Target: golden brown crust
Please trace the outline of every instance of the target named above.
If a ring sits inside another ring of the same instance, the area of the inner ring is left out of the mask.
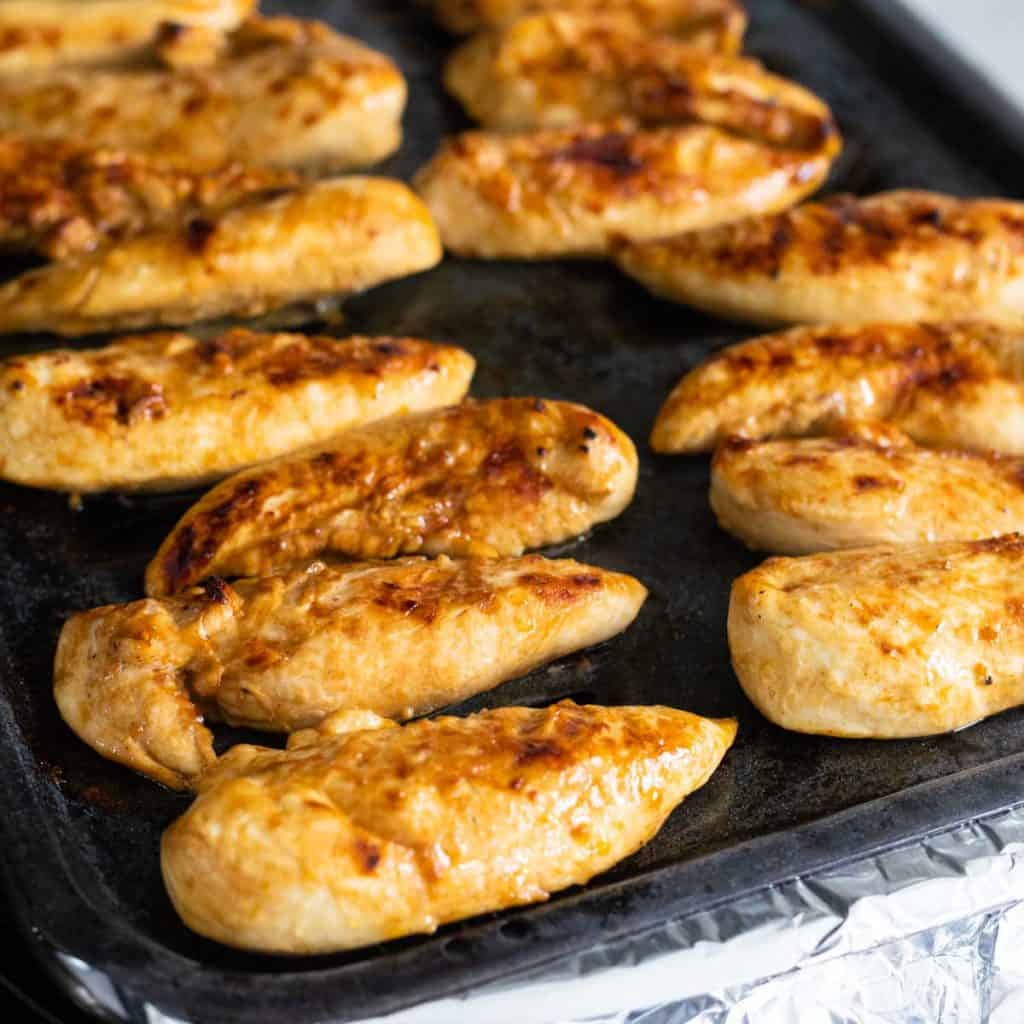
[[[569,403],[522,398],[463,403],[453,408],[394,419],[349,432],[332,444],[265,464],[227,479],[202,498],[175,526],[146,571],[147,592],[153,595],[171,594],[210,575],[258,575],[328,550],[363,559],[418,553],[518,555],[525,549],[561,542],[619,514],[633,498],[638,463],[632,443],[613,423],[585,407]]]
[[[95,248],[104,241],[121,239],[186,218],[214,215],[241,202],[299,186],[303,179],[294,171],[231,166],[203,173],[180,170],[149,157],[87,146],[62,140],[24,140],[0,138],[0,247],[33,252],[57,260]]]
[[[140,152],[196,172],[234,163],[338,171],[372,164],[394,151],[400,142],[400,121],[406,94],[404,79],[391,60],[320,23],[287,18],[251,18],[232,34],[223,54],[206,65],[185,60],[171,68],[66,69],[0,78],[0,132],[30,138],[68,138],[127,152]]]
[[[738,0],[435,0],[435,12],[438,19],[449,31],[462,34],[505,25],[521,17],[554,10],[575,15],[587,16],[612,13],[619,17],[627,17],[649,28],[672,32],[687,40],[693,45],[733,52],[739,51],[746,26],[746,14]]]
[[[50,331],[70,335],[217,319],[228,316],[256,316],[284,306],[346,295],[435,265],[442,254],[437,232],[426,208],[404,184],[386,179],[352,176],[322,181],[276,197],[254,200],[215,216],[195,218],[25,273],[0,288],[0,331]]]
[[[889,323],[855,326],[834,325],[796,328],[725,348],[681,379],[660,411],[650,441],[655,451],[681,453],[708,450],[735,434],[752,439],[827,433],[838,418],[887,420],[921,444],[1024,454],[1024,330],[979,322],[929,324]]]
[[[170,898],[188,926],[216,940],[244,948],[295,954],[346,949],[434,929],[444,922],[538,900],[573,883],[583,883],[637,849],[657,831],[674,806],[711,776],[735,737],[735,721],[712,721],[669,708],[601,708],[564,702],[547,709],[504,708],[462,719],[440,718],[396,728],[373,728],[326,735],[285,752],[237,746],[212,769],[194,806],[164,834],[161,862]]]
[[[838,195],[793,209],[650,244],[624,245],[617,256],[621,267],[659,295],[732,318],[757,323],[911,321],[956,318],[983,318],[1024,323],[1024,204],[995,199],[966,200],[924,191],[896,191],[865,198]]]
[[[923,449],[908,443],[875,442],[848,436],[838,438],[767,441],[729,440],[717,449],[712,464],[711,503],[721,526],[753,548],[779,554],[798,555],[827,550],[883,544],[982,539],[1024,528],[1024,459],[975,452]]]
[[[254,11],[256,0],[117,0],[1,0],[0,5],[0,73],[11,74],[63,65],[97,65],[107,63],[124,63],[139,59],[157,38],[162,26],[168,23],[219,32],[234,29]]]
[[[489,258],[542,258],[563,255],[598,255],[607,253],[621,237],[640,239],[693,229],[789,204],[816,188],[824,178],[840,143],[834,134],[817,151],[786,150],[741,138],[714,126],[698,124],[643,130],[629,119],[576,127],[518,134],[466,133],[447,141],[413,181],[437,222],[445,246],[458,254]]]
[[[445,86],[485,128],[506,132],[566,126],[627,115],[647,124],[695,121],[720,127],[767,144],[803,150],[819,149],[827,138],[835,139],[835,128],[827,106],[805,89],[766,71],[754,60],[696,50],[687,40],[650,32],[650,28],[615,13],[578,15],[560,11],[524,18],[504,28],[477,35],[457,49],[445,67]]]
[[[125,338],[94,350],[57,350],[0,361],[0,477],[24,484],[82,493],[113,489],[171,489],[220,477],[244,467],[329,438],[343,430],[392,415],[449,405],[464,398],[474,369],[474,359],[461,349],[408,338],[354,338],[258,333],[237,328],[202,341],[186,334],[152,334]]]
[[[412,558],[394,562],[327,566],[320,562],[280,575],[227,584],[215,579],[178,597],[96,609],[74,617],[64,628],[55,667],[55,695],[66,721],[98,752],[176,787],[193,784],[209,760],[188,761],[179,751],[210,750],[210,736],[201,714],[254,728],[288,732],[316,725],[329,713],[363,709],[394,718],[409,718],[467,698],[578,649],[605,641],[629,626],[647,593],[637,580],[571,561],[539,558],[453,561],[443,556],[435,561]]]
[[[1013,534],[980,541],[872,547],[793,559],[773,558],[734,583],[729,615],[729,639],[734,665],[745,692],[765,715],[784,728],[833,736],[895,738],[935,734],[961,728],[1024,701],[1020,667],[1024,641],[1024,537]]]

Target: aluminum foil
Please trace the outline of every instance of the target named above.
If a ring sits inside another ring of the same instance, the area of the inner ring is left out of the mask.
[[[788,1024],[1020,1024],[1024,1019],[1024,803],[1010,809],[830,870],[752,892],[722,905],[595,948],[585,954],[513,976],[465,994],[373,1020],[372,1024]]]

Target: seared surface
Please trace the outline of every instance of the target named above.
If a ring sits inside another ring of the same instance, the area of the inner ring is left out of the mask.
[[[924,191],[893,191],[862,199],[843,194],[783,212],[647,244],[624,245],[618,253],[619,266],[657,294],[729,318],[758,323],[913,321],[952,318],[983,318],[1024,323],[1024,204],[996,199],[966,200]]]
[[[346,949],[435,929],[444,922],[545,899],[551,892],[586,881],[635,851],[655,834],[675,806],[710,777],[735,737],[735,721],[714,721],[665,707],[600,708],[563,702],[547,709],[504,708],[462,719],[441,718],[396,728],[342,713],[317,736],[302,736],[289,752],[237,746],[207,775],[197,802],[163,835],[162,867],[170,898],[188,926],[210,938],[241,948],[288,953],[307,953]]]
[[[821,185],[839,148],[838,136],[830,133],[817,149],[799,150],[767,145],[703,123],[642,130],[636,121],[621,119],[604,123],[510,135],[470,132],[449,139],[413,180],[438,224],[444,245],[457,254],[489,258],[542,258],[563,255],[603,255],[621,238],[645,239],[703,227],[791,204]]]
[[[0,74],[18,73],[58,65],[121,62],[139,58],[156,39],[164,23],[221,31],[233,29],[255,9],[255,0],[0,0]]]
[[[797,555],[840,548],[933,541],[981,539],[1024,529],[1024,459],[955,450],[931,450],[909,444],[897,446],[849,437],[833,439],[804,439],[755,442],[735,438],[718,449],[712,462],[711,503],[721,526],[755,549],[781,554]]]
[[[729,640],[734,666],[746,694],[768,718],[787,729],[835,736],[889,738],[929,735],[958,729],[1024,701],[1024,536],[1012,534],[988,540],[856,549],[795,559],[774,558],[734,582],[729,614]]]
[[[164,542],[146,572],[146,592],[157,597],[178,591],[212,575],[260,575],[326,551],[358,558],[393,557],[400,554],[519,555],[523,550],[561,542],[621,513],[633,497],[637,476],[637,456],[631,441],[612,422],[584,407],[570,403],[524,398],[465,403],[447,409],[388,420],[348,432],[334,442],[239,473],[215,487],[185,514]]]
[[[274,198],[259,199],[216,216],[196,218],[23,274],[0,288],[0,332],[47,331],[70,335],[148,326],[179,324],[228,316],[256,316],[286,305],[352,293],[432,266],[442,258],[437,233],[426,208],[403,184],[394,181],[353,176],[321,182]]]
[[[216,34],[208,42],[213,52],[194,54],[189,37],[160,49],[164,59],[179,66],[103,69],[69,69],[14,75],[0,79],[0,132],[31,138],[70,138],[113,149],[146,153],[191,170],[215,169],[231,162],[336,171],[372,164],[394,151],[400,143],[400,119],[407,95],[403,77],[391,60],[320,23],[289,18],[249,19],[233,34],[220,54]]]
[[[465,396],[475,366],[472,356],[460,349],[407,338],[339,338],[284,334],[260,334],[236,328],[204,341],[185,334],[153,334],[124,338],[97,350],[57,350],[0,361],[0,477],[19,483],[80,493],[113,489],[171,489],[206,481],[336,435],[340,431],[391,415],[449,405]]]
[[[38,253],[52,259],[63,259],[73,254],[94,249],[105,240],[117,240],[193,217],[214,215],[236,204],[300,185],[302,177],[291,170],[247,167],[235,164],[204,172],[177,169],[156,158],[60,140],[24,140],[0,138],[0,248]]]
[[[611,13],[581,15],[560,11],[523,18],[505,27],[477,35],[457,49],[445,67],[445,86],[485,128],[502,131],[563,127],[581,122],[628,115],[646,123],[695,121],[726,128],[742,136],[793,149],[814,150],[836,133],[827,107],[808,90],[764,70],[757,61],[698,49],[688,39],[655,32],[626,15]]]
[[[82,739],[104,755],[176,788],[191,785],[212,759],[211,737],[200,712],[253,728],[288,731],[315,725],[332,711],[361,708],[394,718],[409,718],[464,699],[575,650],[606,640],[629,626],[647,593],[635,579],[566,560],[552,561],[540,558],[453,561],[443,556],[435,561],[413,558],[386,563],[327,566],[320,562],[277,576],[226,583],[216,579],[181,596],[102,608],[75,616],[64,626],[55,667],[55,694],[65,720]]]
[[[734,434],[752,439],[823,433],[839,418],[889,420],[921,444],[1024,454],[1024,330],[990,324],[966,323],[842,325],[796,328],[726,348],[686,375],[676,386],[659,413],[650,441],[655,451],[681,453],[708,450]]]
[[[738,0],[434,0],[435,12],[439,21],[452,32],[468,33],[504,25],[518,18],[540,12],[553,11],[585,15],[611,13],[624,15],[652,28],[668,30],[688,39],[695,45],[720,47],[731,52],[739,49],[746,24],[746,15]]]

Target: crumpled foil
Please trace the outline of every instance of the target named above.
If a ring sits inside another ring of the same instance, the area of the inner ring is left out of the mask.
[[[465,994],[372,1020],[369,1024],[799,1024],[1018,1024],[1024,1023],[1024,809],[1022,805],[832,869],[753,892],[712,909],[675,920],[542,968],[523,972]]]

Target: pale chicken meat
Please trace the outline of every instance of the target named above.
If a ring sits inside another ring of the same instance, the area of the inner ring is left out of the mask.
[[[168,24],[220,32],[233,30],[255,10],[255,0],[0,0],[0,74],[6,75],[65,65],[89,66],[138,60],[156,40],[163,27]]]
[[[55,696],[64,718],[77,734],[101,754],[175,788],[192,787],[213,761],[213,738],[203,716],[253,728],[287,732],[316,725],[332,712],[363,709],[393,718],[409,718],[480,693],[556,658],[606,640],[625,629],[636,616],[647,593],[635,579],[571,561],[540,558],[453,561],[443,555],[435,561],[415,557],[387,563],[313,564],[284,574],[226,584],[217,578],[178,597],[94,609],[71,618],[62,631],[55,667]]]
[[[831,322],[855,323],[975,318],[1024,324],[1024,204],[1001,199],[963,199],[924,191],[895,191],[864,198],[839,195],[788,210],[654,242],[622,245],[616,255],[621,268],[658,295],[725,317],[760,324]]]
[[[808,438],[767,441],[729,440],[714,453],[709,500],[721,526],[752,548],[778,554],[795,555],[884,544],[981,539],[1024,529],[1024,459],[977,452],[921,448],[911,443],[895,444],[849,436],[834,438]]]
[[[732,52],[739,51],[746,26],[746,14],[738,0],[434,0],[435,11],[439,21],[452,32],[464,34],[505,25],[524,16],[553,11],[583,15],[614,13],[654,29],[670,31],[690,41],[692,45]]]
[[[465,397],[475,363],[464,350],[409,338],[355,337],[346,339],[234,329],[202,341],[184,333],[161,333],[123,338],[100,349],[54,350],[0,361],[0,478],[22,484],[80,493],[119,489],[169,490],[221,477],[245,467],[333,437],[341,431],[392,415],[451,405]]]
[[[767,718],[786,729],[829,736],[884,739],[930,735],[960,729],[1024,701],[1024,536],[1013,534],[984,540],[874,547],[794,558],[774,558],[734,582],[728,618],[728,636],[734,666],[745,693]]]
[[[457,49],[445,67],[445,86],[483,127],[501,132],[560,127],[628,115],[646,124],[696,121],[725,128],[747,137],[789,149],[812,151],[837,141],[828,108],[804,88],[765,71],[757,61],[718,53],[703,52],[684,39],[657,32],[618,13],[580,14],[558,11],[524,18],[505,27],[475,36]]]
[[[256,168],[235,164],[202,173],[174,167],[157,158],[61,140],[27,140],[0,137],[0,248],[59,260],[94,249],[105,241],[119,240],[189,219],[218,214],[235,205],[292,189],[304,183],[301,175],[288,169]]]
[[[636,452],[629,438],[610,421],[585,407],[570,403],[523,398],[468,402],[447,409],[391,419],[345,433],[332,442],[243,471],[217,485],[184,515],[163,543],[146,572],[146,592],[157,597],[177,592],[211,575],[228,576],[260,575],[328,551],[354,558],[386,558],[404,554],[507,556],[565,541],[619,515],[634,497],[638,468]]]
[[[73,68],[0,77],[0,133],[38,139],[69,139],[128,152],[141,152],[197,172],[234,162],[334,172],[372,164],[393,152],[401,141],[400,121],[406,98],[405,81],[396,66],[386,57],[320,23],[288,18],[251,18],[229,36],[219,53],[213,36],[211,54],[190,45],[190,38],[174,40],[154,53],[154,61],[170,61],[174,65],[94,69]]]
[[[1024,329],[978,322],[928,324],[834,325],[796,328],[725,348],[682,378],[658,414],[650,444],[659,453],[686,453],[710,450],[733,434],[751,439],[828,433],[839,419],[887,420],[922,445],[1024,454]]]
[[[407,187],[397,181],[356,176],[323,181],[276,196],[260,198],[216,215],[196,217],[23,273],[0,288],[0,332],[50,331],[70,335],[260,315],[285,307],[341,297],[434,266],[443,256],[437,232],[427,209]]]
[[[710,778],[733,741],[737,724],[663,707],[595,707],[563,702],[546,709],[503,708],[468,717],[427,720],[400,727],[365,716],[338,715],[317,734],[298,734],[286,752],[236,746],[204,777],[199,798],[164,834],[161,850],[163,877],[175,908],[189,928],[227,945],[266,952],[304,954],[344,950],[435,929],[446,922],[546,899],[553,892],[585,882],[637,850],[654,836],[676,805]]]
[[[768,144],[711,124],[694,123],[647,128],[628,118],[579,126],[515,134],[469,132],[447,140],[413,181],[436,220],[445,247],[457,254],[485,258],[542,258],[607,255],[624,238],[640,240],[701,228],[792,204],[821,185],[839,148],[839,138],[826,120],[820,144],[804,149]]]

